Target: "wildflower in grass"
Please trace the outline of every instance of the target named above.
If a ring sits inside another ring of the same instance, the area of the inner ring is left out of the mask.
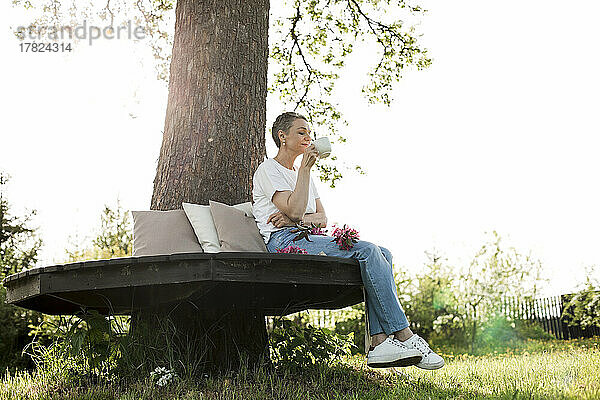
[[[343,228],[338,227],[334,225],[334,230],[332,234],[334,238],[331,242],[336,242],[342,250],[350,250],[359,239],[359,234],[357,230],[351,228],[344,224]]]
[[[169,370],[163,367],[158,367],[150,373],[151,379],[156,382],[157,385],[161,387],[165,386],[171,382],[179,378],[177,374],[174,370]]]
[[[291,245],[281,249],[277,249],[277,253],[300,254],[308,254],[308,252],[306,250],[299,247]]]

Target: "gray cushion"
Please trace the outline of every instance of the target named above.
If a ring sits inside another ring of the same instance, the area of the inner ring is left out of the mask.
[[[133,256],[167,254],[197,252],[204,252],[198,241],[184,210],[176,210],[160,211],[151,210],[147,211],[132,211],[134,228],[133,241]]]
[[[267,252],[264,241],[257,227],[254,217],[246,216],[245,212],[234,207],[210,200],[209,203],[211,212],[220,242],[221,251],[226,252]]]

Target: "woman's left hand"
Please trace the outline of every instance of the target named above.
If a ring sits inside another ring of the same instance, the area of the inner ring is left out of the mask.
[[[295,224],[287,215],[280,211],[270,215],[267,220],[267,224],[271,222],[274,226],[278,228],[286,226],[295,226]]]

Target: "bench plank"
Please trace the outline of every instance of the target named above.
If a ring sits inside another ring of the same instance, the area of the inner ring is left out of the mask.
[[[341,308],[362,301],[362,282],[357,260],[325,256],[267,253],[182,253],[172,255],[129,257],[79,262],[38,268],[7,277],[4,282],[7,292],[7,302],[26,308],[52,314],[70,314],[83,308],[96,310],[103,314],[122,314],[174,301],[187,300],[204,308],[240,308],[263,311],[269,315],[282,315],[308,308]]]

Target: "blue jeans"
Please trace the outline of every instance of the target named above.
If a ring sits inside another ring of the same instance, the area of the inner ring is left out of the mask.
[[[399,302],[392,270],[392,253],[387,249],[362,240],[355,244],[351,250],[341,250],[338,244],[332,241],[332,236],[310,235],[311,243],[305,239],[293,242],[297,234],[289,232],[295,227],[286,227],[278,231],[272,233],[267,246],[268,251],[273,253],[282,248],[292,245],[305,249],[309,254],[316,255],[322,251],[329,256],[349,258],[354,258],[359,261],[362,280],[366,293],[366,306],[368,315],[370,336],[380,333],[390,335],[394,332],[407,328],[409,324],[405,314]]]

